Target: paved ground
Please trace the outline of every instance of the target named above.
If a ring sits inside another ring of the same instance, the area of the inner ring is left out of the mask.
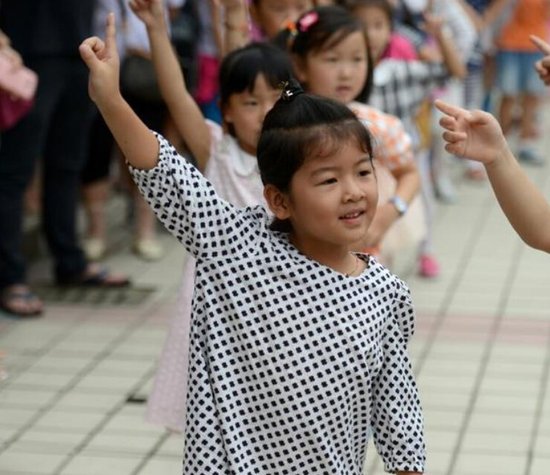
[[[425,412],[428,449],[428,474],[439,475],[535,475],[548,473],[550,454],[550,256],[528,249],[511,231],[486,184],[459,182],[459,203],[439,206],[435,239],[444,272],[434,281],[421,280],[408,270],[406,260],[398,268],[410,285],[418,311],[417,330],[411,348]],[[161,262],[150,264],[139,261],[129,252],[131,233],[122,227],[112,229],[114,252],[108,259],[110,267],[130,273],[138,290],[118,293],[57,293],[47,287],[48,260],[38,259],[31,269],[32,278],[51,302],[44,318],[23,322],[0,316],[0,345],[8,375],[0,385],[0,473],[4,475],[115,475],[179,474],[183,440],[143,421],[144,406],[139,400],[148,394],[184,258],[181,248],[167,235],[161,235],[168,253]],[[550,166],[527,170],[550,199]],[[366,473],[378,475],[383,472],[372,449],[366,464]],[[550,138],[542,139],[539,150],[550,150]],[[115,204],[111,212],[118,216],[125,210]]]

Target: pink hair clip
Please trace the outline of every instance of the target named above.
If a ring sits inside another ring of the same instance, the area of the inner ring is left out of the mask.
[[[313,11],[304,15],[299,21],[297,27],[298,25],[298,30],[301,32],[307,32],[308,29],[318,21],[319,17],[317,12]]]

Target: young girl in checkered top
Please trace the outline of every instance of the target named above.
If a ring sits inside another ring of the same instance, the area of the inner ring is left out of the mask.
[[[286,87],[273,109],[266,115],[256,151],[266,201],[274,217],[274,221],[261,206],[238,208],[221,199],[206,178],[184,160],[163,137],[149,130],[122,99],[118,86],[118,61],[111,15],[105,44],[97,38],[88,38],[79,51],[90,70],[90,93],[127,159],[136,183],[163,223],[197,260],[192,325],[184,474],[274,473],[361,474],[367,445],[366,434],[371,430],[387,471],[399,473],[423,473],[425,456],[421,409],[406,347],[413,328],[414,312],[407,285],[366,255],[349,251],[349,246],[366,232],[376,210],[377,188],[369,131],[344,104],[305,94],[298,87]]]

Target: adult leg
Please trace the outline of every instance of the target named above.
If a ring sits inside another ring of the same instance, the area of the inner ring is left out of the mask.
[[[30,113],[13,128],[3,133],[0,151],[0,287],[2,293],[2,305],[4,309],[16,314],[25,315],[33,313],[42,306],[41,302],[35,299],[17,297],[17,295],[29,295],[27,284],[25,259],[22,252],[22,227],[24,211],[23,200],[25,190],[32,177],[36,161],[42,154],[50,118],[60,91],[59,84],[54,80],[46,63],[41,60],[27,63],[40,75],[40,81],[36,93],[34,106]]]
[[[498,117],[503,131],[506,135],[511,131],[513,123],[513,116],[514,108],[519,91],[520,71],[520,66],[518,63],[517,53],[512,51],[500,51],[497,56],[497,87],[501,93],[501,97]]]
[[[532,66],[537,60],[541,59],[542,54],[538,53],[521,53],[521,68],[522,74],[520,84],[522,95],[521,99],[522,111],[519,134],[518,147],[518,158],[522,161],[534,165],[541,165],[545,163],[544,157],[536,150],[538,144],[537,113],[539,104],[545,93],[545,87],[542,81],[540,81]]]
[[[53,117],[46,144],[44,156],[44,186],[43,191],[44,227],[47,240],[55,261],[55,275],[58,280],[64,280],[84,273],[87,265],[85,257],[78,243],[76,219],[81,172],[84,164],[91,122],[93,118],[93,106],[87,94],[87,75],[84,65],[77,59],[59,59],[52,62],[63,89]]]
[[[44,225],[47,239],[55,261],[55,275],[58,283],[65,284],[104,286],[124,286],[129,284],[128,277],[121,275],[111,274],[96,264],[89,264],[78,242],[76,216],[81,174],[85,158],[88,136],[93,115],[93,105],[87,95],[87,71],[83,63],[77,59],[59,59],[59,69],[62,73],[58,79],[63,86],[62,94],[53,116],[44,154],[44,189],[43,193]]]
[[[59,88],[50,83],[52,78],[47,69],[42,63],[38,63],[29,65],[39,74],[41,79],[36,93],[35,104],[30,113],[13,128],[3,133],[0,151],[0,230],[0,288],[12,284],[26,282],[25,260],[21,251],[23,211],[23,200],[24,192],[32,177],[36,161],[42,154],[50,117],[59,93]]]

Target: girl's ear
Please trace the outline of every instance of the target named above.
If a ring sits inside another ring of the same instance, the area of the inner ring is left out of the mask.
[[[290,209],[288,195],[285,193],[281,192],[278,188],[271,184],[267,184],[264,188],[264,198],[269,208],[275,217],[280,220],[284,220],[290,218]]]
[[[225,104],[224,106],[220,108],[221,113],[223,120],[224,123],[232,123],[233,121],[233,117],[232,113],[231,108],[229,105]]]

